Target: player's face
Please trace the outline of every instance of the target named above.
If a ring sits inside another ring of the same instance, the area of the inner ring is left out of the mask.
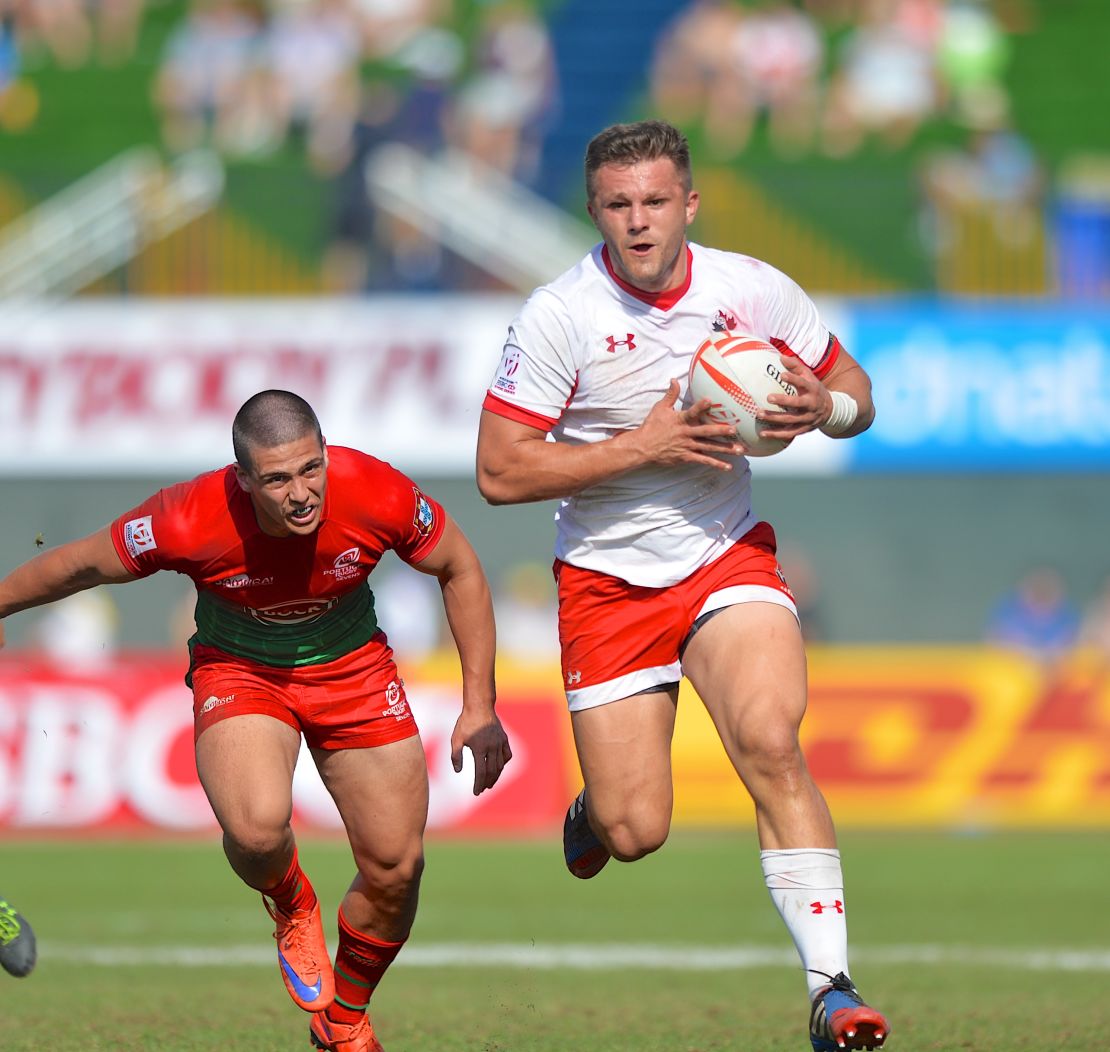
[[[587,205],[589,213],[607,246],[614,269],[622,279],[645,291],[659,292],[679,286],[686,279],[685,233],[697,212],[698,196],[697,191],[687,191],[673,162],[667,157],[626,165],[603,165],[594,173],[593,195]]]
[[[320,524],[327,479],[327,453],[313,433],[301,439],[273,447],[256,447],[251,450],[251,466],[237,465],[237,475],[240,487],[250,495],[259,525],[263,532],[273,536],[304,535],[313,533]]]

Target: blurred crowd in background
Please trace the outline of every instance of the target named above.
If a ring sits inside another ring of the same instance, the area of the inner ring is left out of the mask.
[[[766,116],[774,144],[783,153],[795,157],[816,149],[834,157],[858,150],[865,138],[875,137],[892,149],[904,147],[922,124],[946,114],[971,127],[1000,127],[1006,123],[1009,102],[1003,79],[1009,55],[1008,33],[1030,31],[1029,14],[1023,4],[1005,4],[1006,25],[994,5],[978,0],[779,0],[753,5],[719,0],[697,0],[684,6],[660,41],[653,68],[652,95],[661,112],[682,123],[703,121],[710,149],[729,157],[743,151],[757,116]]]
[[[480,4],[468,40],[460,34],[454,0],[189,0],[169,37],[150,84],[167,147],[177,152],[207,142],[231,158],[264,157],[296,135],[316,170],[333,173],[344,165],[355,148],[359,124],[392,130],[388,133],[426,147],[448,142],[505,172],[525,177],[534,169],[537,141],[558,97],[547,31],[531,0],[492,0]],[[34,57],[43,54],[69,69],[94,61],[113,66],[132,59],[144,12],[160,0],[0,0],[8,77],[13,80],[22,54]]]
[[[352,290],[367,286],[421,290],[475,284],[475,275],[451,268],[439,245],[409,225],[375,213],[367,199],[362,165],[378,144],[400,141],[427,154],[451,147],[512,178],[528,181],[537,169],[540,143],[559,100],[549,37],[532,0],[494,0],[478,3],[464,30],[454,0],[188,0],[166,41],[148,85],[165,146],[172,154],[207,145],[234,163],[262,162],[290,144],[301,149],[312,172],[334,180],[333,250],[325,261],[329,286]],[[73,68],[90,61],[117,65],[132,58],[143,14],[160,0],[58,0],[50,3],[0,0],[9,82],[14,81],[21,54]],[[388,257],[388,266],[369,273],[364,247],[376,240]]]
[[[561,73],[549,26],[565,4],[551,0],[0,0],[0,127],[33,118],[34,106],[17,102],[34,84],[20,74],[49,62],[65,68],[133,62],[144,19],[157,9],[173,14],[173,26],[149,62],[148,90],[165,148],[174,154],[202,144],[216,148],[231,164],[262,164],[281,150],[299,151],[309,170],[332,185],[323,287],[342,291],[498,287],[498,281],[460,265],[426,232],[375,210],[366,193],[363,165],[381,144],[400,141],[428,156],[450,149],[551,196],[553,188],[539,180],[567,90],[581,90],[579,71]],[[1007,79],[1017,35],[1037,33],[1039,10],[1030,0],[690,0],[668,6],[649,53],[621,56],[641,66],[640,112],[669,118],[690,134],[706,162],[742,167],[755,131],[782,160],[847,159],[867,148],[896,154],[916,144],[917,238],[943,271],[958,239],[985,236],[996,254],[1037,257],[1026,265],[1045,270],[1041,227],[1050,178],[1035,146],[1016,125]],[[1099,169],[1097,193],[1110,200],[1110,177]],[[922,145],[922,131],[942,126],[949,134]],[[987,231],[968,234],[968,214]],[[619,19],[611,46],[621,47]]]
[[[1001,240],[1026,244],[1032,237],[1045,186],[1044,173],[1032,145],[1013,125],[1005,77],[1011,53],[1011,34],[1035,31],[1031,10],[1021,2],[993,3],[979,0],[775,0],[750,6],[725,0],[695,0],[685,6],[658,43],[652,74],[652,99],[657,111],[683,126],[700,124],[709,155],[731,160],[742,155],[758,119],[766,122],[771,144],[782,157],[799,159],[816,154],[843,159],[871,141],[892,152],[906,148],[923,126],[943,120],[965,131],[965,142],[927,153],[919,167],[923,199],[921,236],[934,248],[952,235],[945,218],[966,205],[987,210]]]
[[[351,151],[356,123],[394,124],[394,133],[424,145],[447,141],[526,181],[534,173],[539,143],[558,107],[559,92],[547,26],[533,0],[208,0],[189,0],[165,47],[151,83],[168,147],[182,150],[207,138],[230,156],[265,156],[295,131],[302,133],[309,158],[323,171],[334,171]],[[701,122],[713,153],[730,158],[742,153],[757,117],[766,117],[775,146],[792,157],[817,148],[831,156],[845,156],[873,136],[892,148],[904,147],[921,124],[945,115],[975,130],[1007,128],[1009,108],[1004,76],[1010,54],[1010,34],[1034,31],[1030,9],[1022,0],[692,0],[676,7],[648,60],[652,108],[685,127]],[[117,65],[133,57],[144,12],[165,0],[1,0],[6,78],[14,81],[21,55],[45,53],[70,69],[90,61]],[[460,18],[460,8],[475,6],[472,18]]]

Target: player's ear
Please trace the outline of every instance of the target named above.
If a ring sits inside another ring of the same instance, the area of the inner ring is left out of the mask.
[[[250,493],[250,479],[248,471],[237,463],[234,465],[235,469],[237,482],[241,490]]]
[[[594,226],[599,230],[598,218],[591,200],[588,199],[586,203],[586,209]]]
[[[687,225],[691,224],[696,216],[700,202],[700,196],[697,190],[690,190],[686,196],[686,221]]]

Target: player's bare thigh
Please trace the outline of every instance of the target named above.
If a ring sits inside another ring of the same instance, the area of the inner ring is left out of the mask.
[[[333,798],[343,820],[356,857],[365,856],[388,862],[406,856],[422,837],[428,814],[428,781],[425,755],[418,734],[399,741],[374,747],[331,750],[313,749],[313,755],[324,784]]]
[[[729,757],[753,799],[760,841],[763,848],[835,847],[835,834],[827,805],[809,773],[798,740],[798,729],[806,707],[806,664],[800,629],[791,611],[770,603],[747,603],[730,607],[703,625],[686,648],[683,669],[711,715]]]
[[[753,602],[730,606],[703,624],[689,641],[683,656],[683,671],[709,712],[730,758],[743,775],[742,762],[748,754],[793,750],[806,705],[807,683],[806,658],[798,621],[791,610],[771,603]]]
[[[571,713],[574,738],[587,789],[593,825],[615,857],[627,859],[636,858],[660,847],[668,835],[673,804],[670,749],[675,725],[677,689],[642,694]]]
[[[345,917],[357,927],[389,942],[406,938],[416,913],[417,895],[424,862],[423,835],[428,813],[428,783],[425,757],[418,734],[398,741],[373,747],[312,751],[322,778],[337,805],[346,828],[358,872],[342,904]]]
[[[300,734],[285,722],[263,714],[242,714],[218,721],[202,731],[196,742],[196,761],[199,778],[221,828],[245,849],[269,850],[270,842],[284,834],[292,814],[292,779],[300,745]]]

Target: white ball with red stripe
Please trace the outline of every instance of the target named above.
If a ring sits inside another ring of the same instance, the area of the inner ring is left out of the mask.
[[[748,456],[763,457],[781,452],[791,440],[760,437],[761,426],[755,417],[758,411],[781,411],[767,399],[771,393],[795,395],[797,391],[787,378],[779,351],[763,340],[744,334],[729,334],[704,341],[694,355],[689,374],[689,392],[692,403],[704,398],[712,402],[708,417],[716,421],[732,425],[740,442],[746,447]]]

